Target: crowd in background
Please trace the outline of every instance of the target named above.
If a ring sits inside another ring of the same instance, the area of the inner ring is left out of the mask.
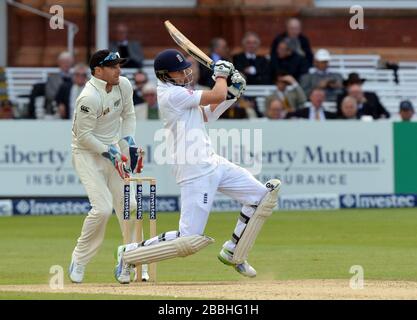
[[[243,96],[223,114],[221,118],[232,119],[266,118],[275,120],[300,118],[320,121],[334,119],[354,119],[371,120],[385,118],[390,118],[390,113],[385,109],[376,93],[362,90],[365,79],[361,79],[358,73],[351,73],[346,80],[338,73],[329,71],[330,53],[324,48],[318,49],[314,54],[307,36],[303,35],[301,22],[294,17],[286,22],[286,30],[275,37],[268,56],[263,56],[258,53],[261,43],[260,37],[255,32],[247,31],[242,40],[242,51],[232,56],[226,40],[222,38],[213,38],[210,44],[210,56],[215,62],[221,59],[231,61],[245,77],[248,85],[276,85],[275,93],[265,99],[265,104],[261,111],[255,98]],[[71,119],[74,111],[75,101],[91,75],[88,66],[82,63],[74,64],[74,59],[68,52],[62,52],[56,61],[60,71],[50,75],[45,83],[34,84],[30,97],[27,113],[24,117],[34,119],[48,118],[61,119]],[[132,79],[134,91],[133,99],[138,120],[159,119],[159,114],[155,83],[150,82],[146,73],[142,71],[144,56],[140,42],[129,40],[127,25],[119,24],[116,28],[116,39],[110,43],[110,50],[119,52],[121,56],[129,60],[122,68],[138,68]],[[194,89],[211,88],[214,84],[209,70],[188,57],[192,63],[194,81],[192,85]],[[413,119],[415,109],[410,101],[401,101],[397,119],[406,121]],[[16,117],[12,101],[2,101],[0,108],[0,119],[11,119]],[[326,102],[336,106],[332,112],[325,109]]]

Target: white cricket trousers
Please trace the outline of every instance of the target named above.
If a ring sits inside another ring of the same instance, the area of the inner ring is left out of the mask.
[[[105,233],[106,226],[114,208],[119,221],[120,226],[123,234],[123,181],[109,160],[98,154],[91,153],[80,151],[73,151],[72,159],[74,167],[87,193],[92,208],[85,219],[83,224],[80,237],[78,239],[77,244],[73,252],[72,258],[78,263],[86,265],[98,251],[103,241]],[[136,204],[132,196],[130,205],[130,209],[135,210]]]
[[[242,209],[231,240],[225,244],[226,249],[233,251],[236,243],[239,239],[247,223],[252,216],[261,201],[268,191],[264,185],[252,176],[249,171],[232,163],[225,158],[219,157],[221,160],[219,166],[210,174],[180,185],[181,191],[181,212],[179,226],[180,236],[203,235],[216,192],[218,191],[228,196],[242,204]]]

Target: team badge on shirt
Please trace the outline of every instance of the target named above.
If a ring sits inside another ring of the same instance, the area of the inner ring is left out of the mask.
[[[121,99],[119,99],[115,101],[114,104],[113,108],[114,110],[118,110],[120,106]]]
[[[80,111],[84,113],[89,113],[90,109],[86,106],[82,105],[80,108]]]

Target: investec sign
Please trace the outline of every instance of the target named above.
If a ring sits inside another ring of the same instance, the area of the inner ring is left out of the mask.
[[[408,208],[417,207],[417,195],[411,194],[361,194],[357,195],[353,194],[348,194],[344,195],[340,195],[340,207],[343,208]]]

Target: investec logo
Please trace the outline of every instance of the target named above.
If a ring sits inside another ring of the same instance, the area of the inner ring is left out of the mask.
[[[15,206],[17,214],[22,215],[40,215],[53,214],[57,215],[76,214],[80,214],[87,213],[90,209],[90,203],[86,200],[78,200],[80,201],[58,199],[56,200],[44,200],[30,199],[28,200],[20,200]]]
[[[410,195],[382,194],[380,195],[359,195],[358,203],[358,207],[363,208],[394,208],[411,207],[415,207],[417,203],[416,199],[417,197],[416,195]]]
[[[130,185],[128,184],[127,183],[124,187],[124,219],[128,219],[128,218],[130,211]]]

